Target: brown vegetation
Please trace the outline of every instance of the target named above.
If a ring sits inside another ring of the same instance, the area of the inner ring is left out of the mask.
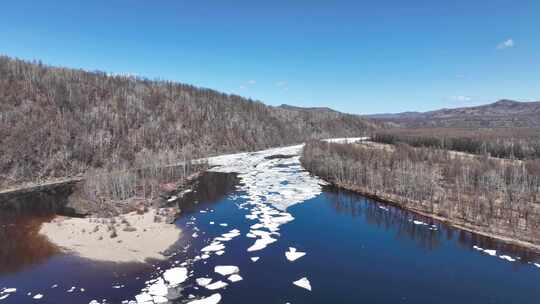
[[[406,208],[440,217],[464,228],[492,235],[540,245],[540,160],[519,161],[503,161],[486,157],[466,157],[443,150],[427,148],[416,148],[403,144],[398,144],[392,149],[378,149],[364,145],[350,144],[338,144],[315,141],[307,144],[304,149],[301,160],[305,168],[337,185],[369,195],[396,203]]]
[[[21,186],[29,187],[59,178],[82,177],[84,183],[75,190],[66,207],[81,213],[101,211],[114,214],[123,209],[127,199],[135,197],[147,203],[160,194],[160,186],[170,183],[176,191],[195,172],[205,168],[191,166],[192,159],[220,153],[251,150],[302,142],[309,139],[339,136],[356,136],[364,134],[373,125],[360,117],[336,112],[314,112],[300,108],[290,109],[269,107],[259,102],[202,88],[166,81],[153,81],[143,78],[124,76],[112,76],[105,73],[50,67],[37,62],[31,63],[0,56],[0,189]]]
[[[421,128],[417,129],[401,128],[393,128],[395,129],[378,130],[372,134],[371,140],[375,142],[389,144],[405,143],[415,147],[427,147],[457,151],[470,153],[478,155],[488,155],[493,157],[513,159],[536,159],[540,158],[540,129],[532,128],[516,128],[482,129],[478,130],[466,129],[444,128]]]

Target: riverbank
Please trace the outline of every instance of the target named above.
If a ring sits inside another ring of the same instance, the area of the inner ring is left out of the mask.
[[[456,228],[499,240],[511,244],[526,248],[540,253],[540,245],[537,244],[508,237],[504,235],[485,230],[484,226],[474,225],[468,222],[441,216],[436,214],[416,207],[409,201],[405,202],[405,200],[399,198],[398,196],[380,193],[374,193],[363,188],[345,183],[335,182],[326,178],[320,177],[334,187],[352,192],[366,197],[375,200],[401,208],[445,223],[445,224]]]
[[[307,170],[338,187],[356,192],[368,197],[394,204],[402,208],[443,221],[454,227],[501,240],[540,252],[540,205],[538,201],[539,187],[538,177],[530,172],[523,162],[503,162],[486,158],[462,156],[453,152],[423,148],[413,148],[402,145],[394,146],[389,151],[365,145],[330,144],[315,142],[306,145],[303,152],[302,163]]]
[[[73,253],[84,258],[101,261],[121,263],[134,262],[144,262],[150,259],[165,259],[163,252],[173,245],[181,237],[181,231],[176,225],[154,220],[158,214],[156,209],[151,209],[147,212],[142,214],[134,212],[119,216],[106,219],[93,217],[83,218],[73,218],[61,216],[57,216],[50,222],[43,223],[39,233],[47,237],[51,242],[67,252]]]

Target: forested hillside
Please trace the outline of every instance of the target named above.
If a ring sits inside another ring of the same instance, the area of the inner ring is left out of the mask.
[[[314,138],[358,136],[372,128],[373,124],[358,116],[332,112],[305,111],[266,106],[260,102],[180,83],[123,76],[111,76],[104,73],[52,67],[33,62],[28,62],[0,56],[0,187],[31,180],[76,175],[92,170],[112,170],[145,166],[153,162],[165,163],[218,153],[258,149],[301,142]]]

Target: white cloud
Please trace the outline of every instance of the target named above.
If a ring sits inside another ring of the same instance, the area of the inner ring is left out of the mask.
[[[276,84],[276,86],[281,87],[285,87],[287,86],[287,82],[283,81],[278,81]]]
[[[249,85],[253,85],[256,84],[256,81],[254,80],[250,80],[247,82]]]
[[[508,39],[498,44],[497,49],[502,50],[502,49],[513,48],[515,45],[515,43],[513,39],[511,38]]]
[[[451,101],[458,102],[468,102],[472,101],[472,98],[468,96],[460,95],[457,95],[453,96],[449,96],[447,99]]]
[[[242,89],[246,89],[246,86],[242,85],[238,88]]]

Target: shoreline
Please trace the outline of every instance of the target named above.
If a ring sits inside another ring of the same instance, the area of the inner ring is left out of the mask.
[[[69,252],[81,257],[97,261],[121,263],[139,262],[144,263],[150,259],[161,260],[167,258],[163,253],[177,242],[181,236],[181,231],[176,225],[163,222],[154,222],[158,209],[152,209],[146,213],[140,214],[133,212],[108,219],[92,217],[80,218],[57,216],[49,222],[43,223],[39,231],[39,235],[44,235],[53,244],[65,252]]]
[[[530,242],[512,238],[496,233],[480,230],[480,226],[475,225],[461,221],[455,220],[440,216],[436,214],[425,211],[399,203],[398,201],[392,200],[386,197],[359,189],[360,188],[341,183],[337,183],[321,176],[318,176],[332,186],[342,190],[350,191],[357,194],[388,204],[413,212],[426,217],[432,218],[450,226],[459,229],[480,235],[492,238],[514,245],[526,248],[535,252],[540,253],[540,244],[537,244]]]

